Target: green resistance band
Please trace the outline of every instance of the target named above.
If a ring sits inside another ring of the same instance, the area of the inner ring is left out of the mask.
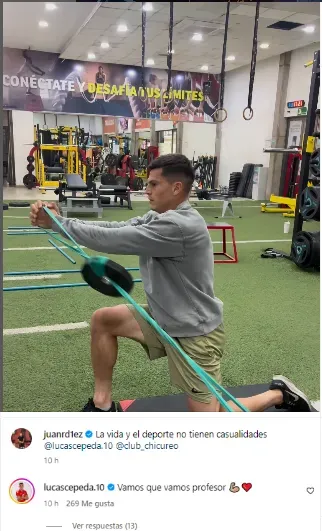
[[[139,305],[138,305],[130,295],[116,283],[110,279],[107,279],[110,283],[140,314],[158,333],[162,337],[174,348],[178,351],[196,373],[210,391],[217,399],[222,406],[229,412],[235,412],[222,396],[221,393],[225,394],[234,404],[244,412],[249,412],[249,410],[224,388],[192,359],[190,358],[177,342],[163,330],[151,316]],[[77,243],[47,207],[42,207],[46,213],[56,224],[66,236],[71,240],[75,247],[68,245],[66,246],[87,260],[95,273],[100,276],[104,276],[104,266],[109,259],[108,257],[91,257],[85,253]],[[61,240],[57,236],[54,238],[65,244],[65,242]],[[54,236],[48,231],[52,237]]]

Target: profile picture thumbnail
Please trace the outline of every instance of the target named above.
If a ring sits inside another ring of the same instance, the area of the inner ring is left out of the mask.
[[[32,440],[32,437],[30,432],[24,428],[19,428],[14,431],[11,436],[11,441],[14,446],[18,449],[24,449],[28,448],[31,444]]]
[[[33,498],[35,493],[35,488],[31,481],[25,478],[18,478],[12,482],[9,488],[9,493],[11,498],[15,503],[20,504],[26,504],[30,502]]]

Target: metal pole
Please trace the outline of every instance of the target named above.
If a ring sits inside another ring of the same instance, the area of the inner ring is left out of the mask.
[[[311,81],[308,105],[308,111],[303,146],[301,170],[298,194],[296,204],[294,226],[292,240],[293,242],[298,232],[302,230],[303,223],[303,219],[299,209],[300,205],[300,200],[302,193],[307,186],[309,175],[309,165],[311,152],[307,152],[307,147],[308,137],[313,136],[316,119],[316,113],[318,101],[320,84],[320,50],[315,52],[314,56]]]

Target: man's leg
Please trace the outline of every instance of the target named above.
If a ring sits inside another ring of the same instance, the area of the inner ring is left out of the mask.
[[[268,391],[261,394],[246,398],[238,398],[238,401],[246,407],[251,412],[262,412],[274,406],[278,409],[282,409],[294,412],[310,412],[312,408],[310,401],[307,396],[288,379],[283,376],[275,376]],[[198,402],[190,397],[188,397],[189,410],[193,412],[226,412],[227,410],[221,406],[214,397],[209,403]],[[235,412],[243,411],[231,401],[227,402]]]
[[[283,403],[283,394],[281,390],[270,390],[268,391],[251,397],[245,398],[238,398],[238,401],[243,405],[251,412],[262,412],[272,407],[284,404]],[[237,412],[243,411],[236,405],[232,401],[228,401],[228,403],[233,410]],[[220,405],[220,412],[228,412],[224,407]]]
[[[117,337],[122,337],[132,339],[140,343],[144,343],[144,337],[140,327],[130,310],[126,305],[121,305],[109,308],[103,308],[98,310],[93,314],[91,322],[91,355],[95,381],[95,388],[93,400],[83,409],[87,411],[98,409],[99,410],[108,411],[112,404],[112,381],[113,369],[117,359],[118,347]]]

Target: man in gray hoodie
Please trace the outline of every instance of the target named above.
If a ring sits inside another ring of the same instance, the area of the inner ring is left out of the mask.
[[[141,276],[147,300],[146,310],[161,327],[180,344],[183,349],[195,362],[221,384],[220,362],[224,352],[225,336],[223,322],[223,304],[214,294],[214,264],[212,243],[204,218],[189,204],[189,197],[195,174],[188,159],[179,154],[160,156],[151,163],[146,191],[151,209],[146,215],[123,222],[93,222],[62,218],[56,203],[46,204],[77,243],[101,253],[112,254],[135,255],[139,256]],[[98,309],[91,318],[91,352],[95,383],[94,397],[85,405],[83,412],[113,412],[121,410],[119,405],[112,400],[112,377],[118,351],[118,337],[129,338],[141,344],[151,360],[167,356],[171,382],[186,394],[190,412],[216,412],[224,410],[195,372],[180,354],[162,338],[157,333],[132,306],[124,304]],[[259,395],[239,400],[251,411],[258,412],[273,406],[294,411],[310,411],[310,401],[287,378],[280,376],[273,378],[269,391]],[[31,225],[60,230],[42,208],[44,203],[39,201],[31,207]],[[236,405],[231,404],[235,411],[241,411]]]

